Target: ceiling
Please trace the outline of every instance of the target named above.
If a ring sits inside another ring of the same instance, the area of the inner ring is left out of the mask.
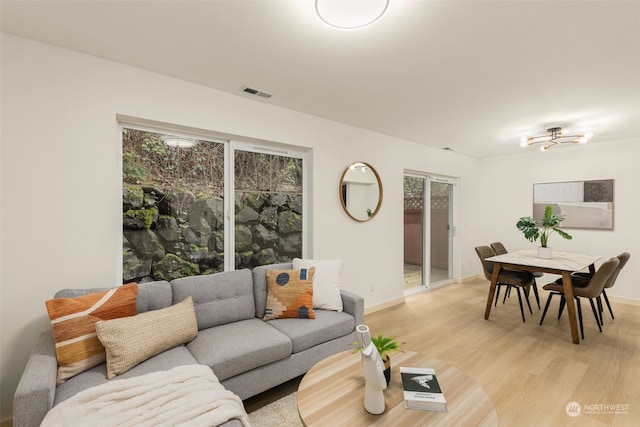
[[[252,99],[371,130],[429,146],[453,149],[456,153],[481,158],[522,152],[518,139],[524,135],[541,133],[547,124],[560,124],[572,129],[593,131],[592,143],[640,137],[640,1],[464,1],[392,0],[385,16],[373,25],[357,30],[339,30],[325,25],[314,13],[314,0],[143,1],[1,1],[1,31],[108,59],[243,96],[242,88],[246,85],[273,94],[270,99]]]

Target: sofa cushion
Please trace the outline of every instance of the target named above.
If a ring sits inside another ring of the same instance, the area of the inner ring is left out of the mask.
[[[197,361],[210,367],[221,381],[236,375],[285,358],[291,354],[292,344],[289,338],[260,319],[253,318],[207,329],[200,331],[195,339],[186,346]]]
[[[297,270],[266,270],[268,292],[264,320],[270,320],[280,318],[300,318],[315,319],[315,314],[312,301],[313,297],[313,278],[315,271],[315,266],[308,269],[304,268]]]
[[[315,273],[313,279],[313,308],[341,311],[344,309],[340,292],[341,280],[341,273],[343,264],[343,260],[319,260],[294,258],[292,264],[294,269],[308,268],[315,267]]]
[[[140,313],[166,308],[172,305],[173,303],[172,289],[170,283],[166,281],[156,281],[138,284],[137,311]]]
[[[171,282],[174,303],[181,301],[190,296],[192,296],[199,330],[242,320],[250,319],[255,317],[255,309],[252,277],[251,270],[246,270],[231,271],[209,275],[195,276],[175,279]]]
[[[153,372],[168,370],[176,366],[197,364],[197,361],[183,344],[168,350],[153,357],[141,363],[125,373],[119,376],[118,379],[130,378]],[[108,382],[106,375],[106,364],[103,363],[68,380],[56,388],[54,406],[79,392],[90,387]]]
[[[316,316],[316,320],[302,319],[277,319],[266,322],[280,331],[290,338],[292,342],[292,353],[298,353],[314,346],[351,333],[355,327],[355,322],[354,317],[346,313],[319,309],[315,310]]]
[[[267,297],[267,287],[266,270],[287,270],[292,268],[292,263],[281,263],[279,264],[274,264],[256,267],[252,270],[254,291],[256,311],[255,312],[255,316],[259,318],[263,318],[265,314],[266,301]]]
[[[137,284],[130,284],[95,293],[69,298],[56,298],[46,301],[46,305],[51,321],[54,340],[56,344],[56,356],[58,363],[57,383],[61,384],[65,380],[105,361],[105,350],[96,333],[95,323],[99,321],[135,315],[137,313],[136,300],[138,289]]]
[[[99,338],[106,350],[107,372],[107,378],[112,379],[151,357],[169,349],[188,342],[195,338],[198,332],[194,309],[191,297],[187,297],[185,300],[170,307],[139,314],[134,316],[106,321],[100,321],[96,323],[96,330]]]

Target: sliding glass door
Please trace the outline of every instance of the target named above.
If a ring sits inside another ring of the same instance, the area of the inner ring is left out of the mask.
[[[452,255],[454,230],[453,223],[453,193],[454,184],[443,178],[422,175],[405,174],[404,179],[404,281],[405,293],[411,293],[429,288],[431,285],[443,283],[453,277],[452,272],[453,268]]]
[[[408,291],[418,290],[425,287],[425,283],[429,283],[425,278],[424,263],[425,257],[424,242],[425,232],[424,227],[425,223],[424,200],[426,179],[423,177],[406,175],[404,178],[404,282],[405,292]]]
[[[434,283],[448,279],[452,277],[452,255],[453,221],[452,206],[453,184],[432,178],[428,180],[430,187],[430,241],[430,271],[429,283]]]

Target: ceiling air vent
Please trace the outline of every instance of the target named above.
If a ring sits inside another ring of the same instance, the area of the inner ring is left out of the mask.
[[[266,99],[271,98],[272,94],[253,88],[246,86],[244,86],[242,90],[244,92],[252,95],[261,97]]]

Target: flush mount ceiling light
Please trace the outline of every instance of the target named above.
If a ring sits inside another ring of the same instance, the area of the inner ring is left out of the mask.
[[[371,24],[380,18],[385,12],[389,4],[389,0],[316,0],[315,3],[316,12],[322,21],[331,26],[342,29],[357,29]]]
[[[550,125],[546,127],[548,132],[544,135],[536,136],[525,136],[521,138],[521,147],[525,147],[537,144],[542,144],[540,147],[540,151],[545,151],[554,146],[567,143],[579,143],[584,144],[594,135],[589,132],[580,133],[572,132],[557,125]]]

